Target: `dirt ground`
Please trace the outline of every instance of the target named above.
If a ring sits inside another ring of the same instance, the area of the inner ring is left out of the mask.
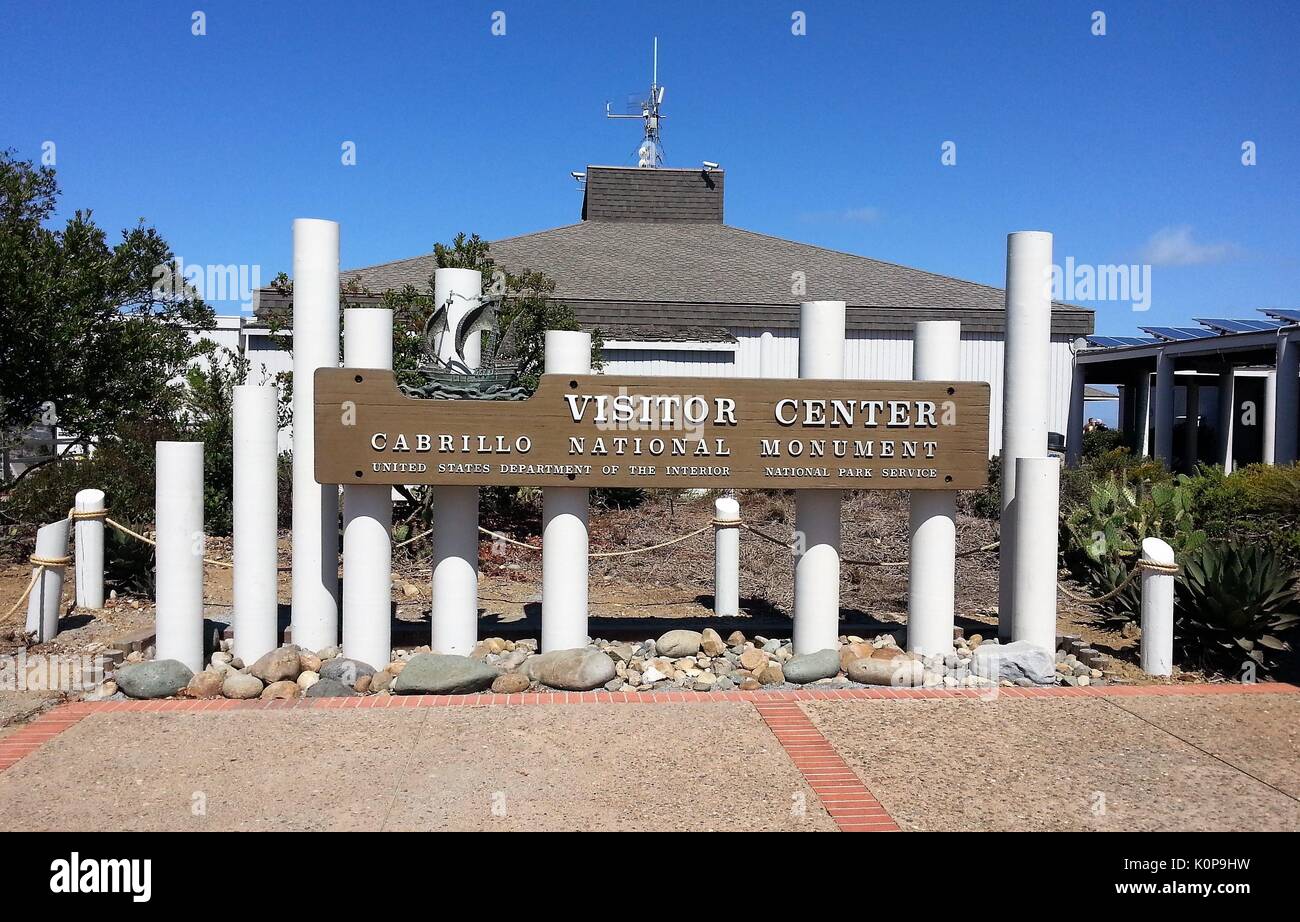
[[[591,633],[595,636],[655,636],[682,618],[713,626],[725,634],[734,629],[789,637],[792,600],[791,551],[748,532],[741,533],[741,618],[720,621],[712,616],[713,534],[708,530],[689,540],[648,553],[592,559],[590,586]],[[905,624],[907,600],[907,499],[904,493],[877,491],[845,494],[841,604],[844,632],[862,634],[892,630]],[[539,634],[541,570],[540,553],[485,538],[480,546],[482,633]],[[657,544],[709,523],[713,514],[713,496],[675,497],[659,491],[635,509],[593,509],[590,522],[592,552],[619,551]],[[997,620],[998,553],[978,550],[998,540],[995,521],[959,514],[957,550],[975,552],[957,560],[958,624],[969,633],[988,633]],[[98,643],[110,648],[129,635],[151,630],[154,618],[151,598],[123,595],[98,614],[72,609],[72,573],[69,569],[64,598],[68,609],[55,642],[30,649],[28,653],[79,653]],[[427,642],[429,595],[428,541],[417,541],[394,556],[395,644]],[[1117,681],[1150,682],[1136,667],[1136,641],[1123,636],[1102,612],[1061,598],[1058,616],[1060,632],[1079,634],[1096,648],[1115,657]],[[745,522],[775,538],[788,541],[794,520],[794,495],[744,491],[739,497]],[[218,627],[231,620],[232,571],[209,565],[206,574],[206,617]],[[0,566],[0,610],[7,609],[27,585],[31,569],[13,562]],[[288,533],[284,533],[280,550],[281,622],[288,624],[290,589]],[[17,651],[25,607],[0,625],[0,654]],[[506,533],[513,539],[538,545],[538,520]],[[207,557],[230,560],[230,539],[209,538]],[[1204,678],[1194,673],[1176,678]],[[502,527],[487,520],[484,527]]]

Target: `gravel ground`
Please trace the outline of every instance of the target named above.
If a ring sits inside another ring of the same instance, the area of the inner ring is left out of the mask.
[[[172,715],[137,713],[92,715],[0,775],[0,829],[52,829],[307,830],[351,829],[558,830],[591,829],[706,831],[827,830],[835,828],[755,710],[746,703],[687,705],[599,705],[386,711],[275,711]],[[791,811],[800,792],[808,808],[802,816]]]
[[[1265,767],[1281,782],[1295,783],[1295,696],[1252,696],[1247,700],[1218,695],[1181,699],[1163,715],[1157,713],[1168,700],[1124,698],[1120,703],[1131,711],[1149,710],[1173,731],[1200,724],[1201,734],[1217,740],[1219,752],[1212,756],[1103,699],[963,701],[807,702],[802,706],[904,830],[1223,830],[1300,830],[1300,801],[1246,772]],[[1245,725],[1236,737],[1217,735],[1214,729],[1238,721],[1272,731],[1250,734]],[[1285,732],[1277,732],[1278,720],[1291,721]]]

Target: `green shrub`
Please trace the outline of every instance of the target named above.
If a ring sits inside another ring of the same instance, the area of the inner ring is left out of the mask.
[[[1290,645],[1280,636],[1300,622],[1300,589],[1295,572],[1279,553],[1265,545],[1229,541],[1208,543],[1180,556],[1184,571],[1177,586],[1175,636],[1184,658],[1205,667],[1232,672],[1241,664],[1243,655],[1265,673],[1277,666],[1272,654],[1291,651]]]

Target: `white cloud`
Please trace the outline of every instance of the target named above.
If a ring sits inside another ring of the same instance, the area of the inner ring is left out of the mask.
[[[806,212],[800,215],[800,220],[815,223],[874,223],[881,219],[881,210],[871,206],[861,206],[831,211],[815,212]]]
[[[1203,243],[1195,240],[1191,225],[1164,227],[1152,235],[1143,249],[1142,261],[1154,266],[1181,266],[1200,265],[1221,262],[1232,258],[1240,253],[1240,247],[1231,242]]]

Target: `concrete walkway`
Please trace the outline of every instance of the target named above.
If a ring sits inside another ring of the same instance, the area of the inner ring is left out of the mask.
[[[635,695],[607,694],[335,699],[289,702],[133,702],[65,705],[0,738],[0,830],[404,829],[804,830],[973,829],[1300,829],[1300,690],[1290,686],[1157,686],[1146,689],[1011,690],[991,700],[950,691],[888,691]]]

